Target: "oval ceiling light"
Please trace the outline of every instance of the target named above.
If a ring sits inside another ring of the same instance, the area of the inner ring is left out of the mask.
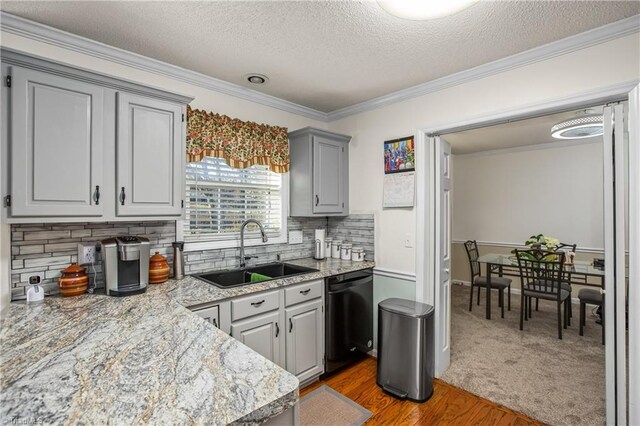
[[[470,6],[479,0],[378,0],[378,4],[386,11],[392,15],[400,18],[412,20],[424,20],[442,17],[456,13]]]
[[[247,81],[253,84],[257,84],[258,85],[263,84],[269,81],[269,79],[266,75],[254,73],[250,73],[252,74],[246,74],[244,77]]]
[[[578,117],[563,121],[555,125],[551,129],[551,137],[558,139],[580,139],[599,136],[603,135],[603,116],[596,114],[590,114],[590,111],[583,111],[578,113]]]

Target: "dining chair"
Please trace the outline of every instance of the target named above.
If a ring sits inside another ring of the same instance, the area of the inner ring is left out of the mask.
[[[532,298],[554,301],[557,306],[558,338],[562,340],[562,330],[568,326],[568,303],[570,303],[570,292],[562,288],[565,257],[564,252],[545,252],[538,250],[519,250],[515,250],[521,281],[521,286],[520,330],[523,330],[524,322],[530,309],[526,308],[526,300],[529,299],[529,304]],[[562,311],[562,305],[564,305],[564,317]]]
[[[572,290],[571,279],[571,272],[565,269],[564,274],[563,280],[561,285],[564,290],[569,291],[571,297]],[[554,251],[561,251],[565,252],[570,251],[574,253],[576,252],[577,244],[560,243],[556,247]],[[572,310],[572,305],[570,302],[568,306],[569,314],[568,325],[571,326]],[[535,310],[538,311],[539,309],[539,299],[536,299],[536,303]],[[531,316],[531,312],[529,312],[529,317]]]
[[[479,261],[478,263],[479,253],[476,240],[469,240],[464,243],[470,265],[471,277],[470,281],[471,285],[469,307],[469,311],[472,311],[474,286],[477,288],[477,304],[480,305],[480,288],[487,288],[487,277],[481,275],[481,269]],[[492,275],[491,280],[491,289],[499,290],[499,305],[501,308],[501,317],[504,318],[504,290],[507,289],[508,293],[508,310],[511,311],[511,279]]]

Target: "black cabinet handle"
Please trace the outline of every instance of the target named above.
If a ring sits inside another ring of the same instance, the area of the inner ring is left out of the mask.
[[[251,303],[251,306],[258,307],[262,305],[265,301],[266,300],[262,300],[258,302],[255,302]]]
[[[279,326],[277,322],[275,323],[276,331],[276,337],[275,335],[276,339],[279,335]]]
[[[217,328],[218,326],[217,321],[218,320],[214,318],[213,321],[213,325]]]
[[[291,333],[293,327],[293,323],[291,318],[289,318],[289,333]]]
[[[318,206],[319,202],[319,197],[317,194],[315,195],[316,201],[315,206]]]
[[[125,187],[121,187],[120,200],[122,206],[126,205],[125,204],[125,197],[126,199],[125,191]]]
[[[300,293],[304,295],[307,295],[310,291],[310,289],[305,289],[307,290],[301,290]]]
[[[99,205],[100,195],[100,186],[98,185],[97,184],[95,189],[94,196],[95,205]]]

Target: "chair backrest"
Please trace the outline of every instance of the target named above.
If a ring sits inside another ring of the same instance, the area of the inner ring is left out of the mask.
[[[475,240],[467,240],[464,244],[466,250],[470,265],[471,275],[471,282],[473,283],[476,276],[481,275],[480,269],[480,265],[478,261],[479,255],[477,244]]]
[[[557,251],[570,251],[575,253],[576,252],[577,244],[561,243],[554,249]]]
[[[577,244],[573,243],[575,244],[563,243],[562,242],[554,249],[557,251],[567,252],[571,252],[575,253],[576,252]],[[572,277],[571,271],[565,271],[564,276],[564,281],[571,283],[571,275]]]
[[[539,250],[519,250],[515,249],[522,285],[522,290],[526,292],[533,292],[554,295],[560,301],[561,293],[561,284],[563,280],[563,272],[565,257],[564,252],[547,252]]]

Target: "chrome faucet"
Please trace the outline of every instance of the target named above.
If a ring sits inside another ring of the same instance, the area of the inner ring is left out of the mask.
[[[243,268],[246,266],[246,260],[252,257],[245,257],[244,238],[244,231],[246,226],[250,223],[255,223],[259,228],[262,236],[262,240],[265,244],[268,240],[268,238],[266,234],[263,226],[258,220],[254,219],[248,219],[242,223],[240,230],[240,267]]]

